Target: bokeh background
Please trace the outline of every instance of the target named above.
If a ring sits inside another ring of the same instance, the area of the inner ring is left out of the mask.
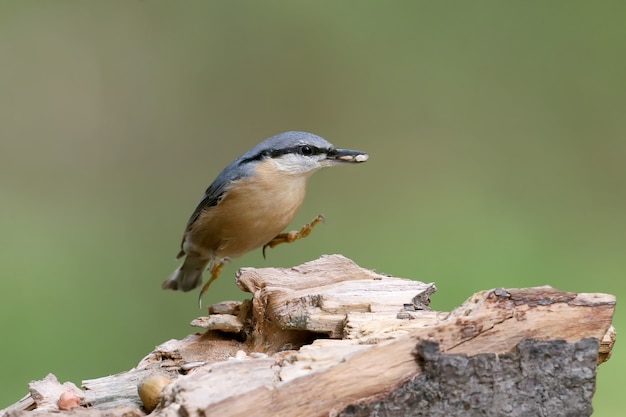
[[[481,289],[546,285],[574,292],[605,292],[626,297],[626,31],[624,2],[374,1],[55,1],[4,1],[0,3],[0,370],[0,409],[27,394],[27,382],[51,373],[75,383],[129,369],[157,344],[195,331],[187,324],[198,315],[196,295],[161,291],[160,284],[177,265],[175,259],[183,227],[205,188],[227,163],[266,137],[287,130],[306,130],[322,135],[338,146],[367,150],[372,156],[367,164],[322,171],[311,179],[306,203],[292,226],[296,228],[323,212],[328,220],[307,239],[271,250],[266,262],[258,250],[230,263],[205,299],[205,303],[247,297],[235,287],[233,276],[238,267],[292,266],[328,253],[342,253],[365,267],[438,284],[432,306],[447,311]],[[600,367],[594,405],[597,417],[623,414],[623,388],[626,366],[619,340],[612,359]],[[626,328],[626,319],[619,308],[615,320],[618,331]]]

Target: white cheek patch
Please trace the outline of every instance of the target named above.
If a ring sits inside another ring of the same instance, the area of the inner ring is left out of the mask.
[[[308,157],[297,154],[286,154],[273,159],[273,161],[278,170],[288,173],[295,174],[302,174],[311,173],[321,168],[322,164],[314,157]]]

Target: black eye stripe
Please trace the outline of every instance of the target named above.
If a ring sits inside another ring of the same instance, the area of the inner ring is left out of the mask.
[[[268,157],[273,158],[292,153],[296,154],[300,154],[306,156],[310,156],[324,154],[332,155],[334,153],[334,149],[319,148],[312,145],[306,145],[304,144],[286,148],[265,150],[257,154],[252,157],[246,159],[239,162],[241,164],[254,161],[259,161],[264,158]]]
[[[273,157],[271,158],[278,157],[284,155],[293,153],[302,154],[306,156],[319,155],[319,154],[328,153],[328,150],[319,148],[309,145],[301,145],[293,147],[280,149],[274,149],[265,152],[263,156]],[[305,153],[304,148],[308,148]]]
[[[328,150],[319,148],[311,145],[299,145],[293,147],[281,149],[276,149],[271,151],[268,156],[272,157],[276,157],[287,154],[294,153],[303,154],[301,155],[309,156],[322,154],[328,152]]]

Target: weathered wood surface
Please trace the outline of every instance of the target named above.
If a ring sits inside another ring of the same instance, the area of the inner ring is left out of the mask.
[[[236,278],[237,285],[243,290],[253,294],[253,338],[249,338],[253,349],[265,351],[282,350],[287,346],[302,345],[292,336],[296,334],[337,339],[345,338],[348,330],[354,338],[362,326],[367,326],[367,320],[378,321],[383,320],[382,327],[399,326],[403,321],[396,318],[399,312],[428,308],[429,296],[437,290],[433,284],[387,276],[360,267],[347,258],[336,255],[323,257],[315,261],[291,268],[271,268],[257,269],[245,268],[239,271]],[[351,321],[349,315],[361,313],[366,317],[359,325]],[[393,337],[387,334],[384,338]]]
[[[0,416],[10,411],[29,410],[33,410],[37,409],[40,412],[54,411],[58,410],[57,402],[60,396],[65,392],[71,392],[82,398],[83,392],[71,382],[60,383],[54,374],[49,374],[43,379],[38,381],[34,381],[29,384],[29,394],[15,404],[0,412]]]
[[[611,324],[616,299],[612,295],[564,293],[548,287],[482,291],[450,313],[432,311],[427,307],[435,285],[381,275],[359,267],[342,256],[332,255],[292,268],[241,269],[236,280],[240,288],[253,294],[252,301],[220,303],[211,307],[211,317],[195,319],[194,324],[208,331],[161,344],[132,370],[116,375],[83,382],[80,394],[91,415],[142,415],[136,385],[150,375],[164,374],[174,381],[164,389],[161,403],[152,414],[160,416],[196,415],[261,416],[384,415],[472,415],[471,410],[486,412],[479,415],[533,415],[534,411],[523,401],[535,388],[518,382],[528,377],[544,391],[546,403],[536,407],[578,407],[579,415],[587,415],[595,381],[596,363],[608,359],[616,336]],[[11,415],[28,414],[32,416],[50,411],[29,397],[3,411]],[[470,388],[451,383],[464,375],[468,378],[478,372],[484,377],[471,381],[480,395],[463,404]],[[520,397],[506,406],[495,399]],[[451,408],[443,409],[443,404],[462,406],[458,414]],[[435,395],[432,386],[447,387]],[[55,403],[56,390],[47,404]],[[449,372],[430,372],[439,367]]]

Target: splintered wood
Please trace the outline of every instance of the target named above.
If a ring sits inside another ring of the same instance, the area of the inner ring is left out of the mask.
[[[162,392],[154,416],[199,416],[210,415],[249,416],[357,416],[373,414],[375,410],[396,410],[385,415],[462,415],[472,408],[521,417],[537,402],[525,381],[530,374],[550,402],[544,410],[591,410],[591,396],[595,387],[596,362],[608,360],[616,336],[611,324],[616,297],[606,294],[565,293],[549,287],[488,290],[476,294],[450,313],[432,311],[428,306],[435,285],[384,275],[362,268],[343,256],[332,255],[292,268],[241,269],[236,277],[237,286],[254,296],[243,302],[224,302],[210,307],[211,316],[195,319],[192,325],[206,329],[206,333],[164,343],[140,362],[136,368],[120,374],[83,382],[81,397],[93,415],[102,410],[112,416],[142,412],[136,385],[152,374],[164,375],[173,381]],[[12,415],[44,413],[35,403],[24,400],[8,409]],[[451,409],[431,401],[444,397],[461,401],[469,395],[460,390],[482,394],[470,403],[449,403]],[[453,391],[429,395],[427,389],[444,386]],[[509,397],[520,403],[512,408],[498,399]],[[487,369],[494,369],[478,380],[471,379]],[[461,385],[456,380],[466,372],[468,376]]]
[[[289,333],[306,332],[316,333],[316,338],[325,337],[335,339],[358,339],[362,336],[374,341],[392,338],[397,333],[388,331],[402,324],[405,329],[419,327],[418,323],[398,319],[398,312],[428,309],[430,295],[436,291],[435,285],[387,276],[362,268],[343,256],[336,255],[323,257],[315,261],[288,269],[271,268],[261,269],[243,268],[237,275],[236,282],[241,289],[253,294],[255,333],[254,345],[266,350],[272,347],[280,351],[285,343],[293,343],[289,338]]]

